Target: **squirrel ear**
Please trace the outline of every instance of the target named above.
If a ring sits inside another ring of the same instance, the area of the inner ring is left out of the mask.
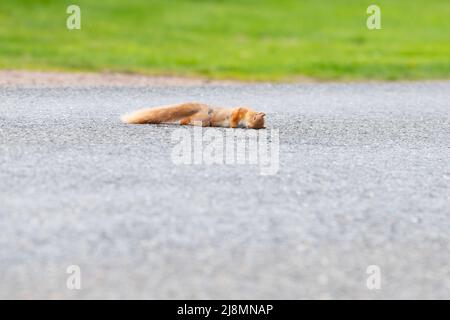
[[[262,116],[263,118],[266,114],[263,112],[259,112],[258,114]]]

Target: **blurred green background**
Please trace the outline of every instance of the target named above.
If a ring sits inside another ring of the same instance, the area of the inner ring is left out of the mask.
[[[450,79],[450,0],[444,0],[249,0],[125,0],[70,0],[0,0],[0,69],[12,69],[131,72],[158,75],[201,76],[214,79],[269,80],[294,80],[306,77],[320,80],[401,79]],[[382,8],[382,30],[368,30],[366,26],[367,8],[372,2]],[[75,3],[81,7],[81,30],[67,30],[66,25],[66,7]]]

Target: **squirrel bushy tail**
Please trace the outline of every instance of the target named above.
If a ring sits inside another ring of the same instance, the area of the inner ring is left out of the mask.
[[[171,122],[180,120],[184,118],[189,117],[200,111],[205,105],[200,104],[196,103],[185,103],[187,104],[182,104],[166,106],[154,108],[149,108],[138,110],[130,114],[126,114],[121,117],[121,119],[124,123],[131,124],[155,124]]]

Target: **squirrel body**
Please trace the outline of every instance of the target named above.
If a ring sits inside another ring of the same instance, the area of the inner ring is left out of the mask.
[[[131,124],[149,124],[172,123],[177,123],[181,125],[196,125],[216,127],[241,128],[245,128],[260,129],[264,128],[265,113],[261,112],[257,112],[250,108],[246,107],[239,107],[229,108],[215,107],[200,103],[190,102],[185,103],[142,109],[136,111],[130,114],[124,114],[121,118],[124,123]]]

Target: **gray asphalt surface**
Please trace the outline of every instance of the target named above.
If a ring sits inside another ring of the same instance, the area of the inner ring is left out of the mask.
[[[52,89],[0,88],[0,298],[233,298],[237,299],[370,298],[450,298],[450,81],[429,83],[264,85],[183,87]],[[257,167],[249,165],[174,165],[171,160],[173,126],[128,126],[119,122],[119,115],[136,108],[192,100],[224,105],[248,104],[268,113],[269,127],[280,129],[280,168],[277,175],[261,176]],[[66,286],[68,265],[79,265],[82,273],[82,290],[69,290]],[[381,290],[369,290],[366,285],[368,265],[378,265],[381,271]]]

